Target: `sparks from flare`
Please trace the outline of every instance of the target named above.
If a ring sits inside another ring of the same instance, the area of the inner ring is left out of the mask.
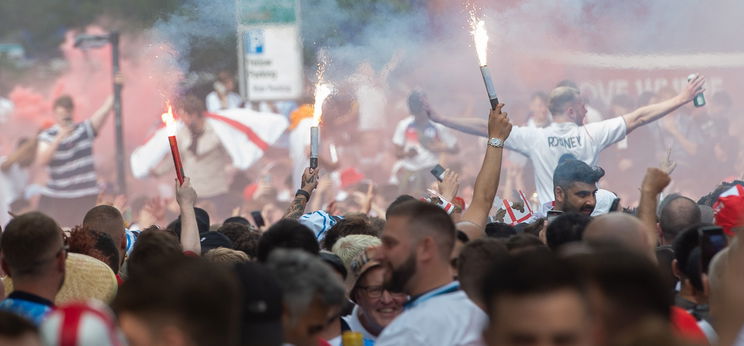
[[[485,21],[476,17],[474,10],[470,10],[470,17],[471,33],[473,36],[474,42],[480,66],[487,66],[487,50],[489,37],[485,25]]]
[[[325,69],[327,64],[325,55],[321,52],[318,65],[317,80],[314,97],[313,118],[314,126],[319,126],[322,119],[322,106],[328,96],[330,96],[333,91],[333,87],[330,83],[326,83],[324,80]]]

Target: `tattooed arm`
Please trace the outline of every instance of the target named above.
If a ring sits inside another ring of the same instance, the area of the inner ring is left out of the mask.
[[[302,186],[291,203],[283,218],[296,219],[303,215],[310,195],[317,186],[318,184],[318,169],[306,168],[302,177]],[[308,193],[306,195],[302,193],[302,192]]]

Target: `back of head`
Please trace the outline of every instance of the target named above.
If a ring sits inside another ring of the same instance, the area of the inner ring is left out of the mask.
[[[221,264],[229,266],[236,264],[250,261],[248,255],[240,251],[222,247],[218,247],[210,250],[205,253],[204,258],[212,263]]]
[[[440,257],[449,263],[451,253],[454,246],[456,231],[454,223],[448,214],[441,208],[432,204],[416,200],[406,202],[389,211],[389,219],[398,218],[402,218],[406,220],[408,225],[408,229],[414,239],[420,239],[427,236],[431,236],[437,242]]]
[[[481,288],[484,301],[491,320],[499,318],[493,315],[494,309],[500,299],[511,297],[520,297],[546,294],[566,289],[573,290],[580,294],[583,292],[582,283],[577,272],[562,259],[558,258],[550,252],[541,251],[516,254],[500,261],[490,268]]]
[[[303,250],[313,255],[318,255],[320,248],[314,234],[310,229],[295,220],[289,219],[282,219],[273,225],[263,234],[259,240],[257,254],[257,260],[260,262],[266,262],[271,252],[278,248]]]
[[[232,345],[236,339],[239,316],[238,308],[240,300],[236,281],[227,269],[195,257],[182,256],[165,258],[149,267],[149,272],[145,275],[132,276],[121,286],[112,306],[120,317],[126,314],[138,319],[144,324],[159,328],[169,327],[179,329],[186,339],[192,341],[196,345]]]
[[[260,240],[261,236],[261,232],[254,230],[249,232],[241,235],[233,244],[234,250],[241,251],[247,255],[252,259],[257,259],[258,244]]]
[[[114,273],[118,273],[120,265],[118,248],[109,234],[101,232],[88,230],[85,226],[81,227],[76,227],[71,231],[68,239],[69,251],[75,253],[79,253],[93,257],[105,263],[111,268]]]
[[[409,201],[416,200],[414,197],[406,194],[397,197],[388,207],[386,211],[386,214],[385,219],[388,219],[390,211],[394,209],[401,204]]]
[[[90,230],[106,233],[110,235],[115,242],[117,246],[120,246],[122,241],[124,241],[125,227],[123,217],[117,208],[107,205],[99,205],[89,210],[84,217],[83,222],[83,226]]]
[[[473,301],[477,303],[482,303],[483,299],[481,293],[481,289],[485,278],[488,273],[488,268],[492,267],[509,256],[508,251],[500,240],[489,238],[481,238],[467,243],[461,251],[457,261],[458,267],[458,278],[462,288]]]
[[[566,86],[559,86],[551,91],[549,95],[548,103],[548,107],[551,113],[551,114],[558,115],[563,114],[569,106],[575,102],[580,96],[579,90],[575,88]]]
[[[240,345],[249,346],[282,346],[282,320],[283,298],[282,289],[273,273],[263,265],[253,262],[245,262],[234,266],[233,270],[237,277],[242,298],[240,323],[241,339]]]
[[[589,216],[577,213],[567,213],[559,216],[548,225],[546,232],[547,245],[551,250],[556,251],[563,245],[568,243],[581,241],[584,230],[592,219]]]
[[[553,179],[554,187],[560,187],[567,190],[574,182],[580,182],[590,184],[595,184],[603,177],[605,173],[603,169],[599,167],[592,167],[582,161],[573,159],[567,159],[560,163],[559,163],[554,172]]]
[[[534,250],[541,251],[543,250],[548,251],[547,248],[538,237],[528,233],[522,233],[511,237],[506,241],[505,245],[508,250],[512,253],[516,253],[526,251],[530,251]]]
[[[663,205],[660,215],[659,222],[663,237],[666,243],[671,243],[681,231],[701,222],[701,210],[694,201],[686,197],[681,196],[677,196]]]
[[[617,336],[640,320],[650,317],[669,321],[672,299],[656,266],[643,255],[623,250],[608,250],[587,254],[574,256],[568,259],[578,269],[590,285],[598,289],[602,296],[603,316],[596,316],[602,318],[610,340]]]
[[[678,234],[674,241],[672,246],[674,251],[675,260],[677,261],[677,267],[682,274],[686,277],[697,291],[703,291],[701,259],[700,239],[698,231],[701,227],[712,225],[708,224],[697,224],[689,227]]]
[[[62,231],[53,219],[39,212],[30,212],[16,217],[8,223],[0,241],[0,250],[3,256],[3,263],[7,265],[8,273],[14,280],[23,277],[34,277],[43,273],[43,268],[61,248],[63,241],[63,235]]]
[[[345,291],[342,283],[339,277],[333,273],[331,268],[318,257],[299,250],[283,249],[277,249],[271,253],[266,264],[276,277],[284,294],[284,301],[290,315],[291,324],[295,323],[307,310],[316,298],[321,304],[327,307],[339,306],[343,303]]]
[[[182,257],[182,249],[179,241],[171,232],[164,230],[160,230],[154,226],[143,231],[138,238],[127,261],[127,270],[130,277],[140,274],[144,275],[148,275],[149,267],[154,263],[158,262],[161,258],[178,257]]]
[[[238,240],[241,235],[248,233],[252,230],[250,225],[237,222],[226,222],[216,230],[220,233],[226,236],[234,243]]]
[[[592,247],[600,249],[605,248],[621,248],[639,253],[647,251],[647,240],[645,232],[645,226],[635,217],[619,212],[613,212],[594,218],[585,229],[582,239],[586,243]]]
[[[508,224],[499,222],[492,222],[487,224],[486,223],[485,232],[488,237],[500,239],[506,239],[517,234],[516,229],[512,226]]]
[[[336,243],[340,238],[352,235],[365,235],[377,237],[379,233],[369,223],[368,219],[360,217],[348,217],[339,221],[329,229],[328,229],[322,242],[322,248],[325,250],[331,251]]]

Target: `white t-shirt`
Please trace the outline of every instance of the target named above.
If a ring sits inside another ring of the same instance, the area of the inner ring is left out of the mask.
[[[10,210],[10,205],[16,200],[23,197],[24,191],[29,179],[27,169],[21,168],[19,164],[14,164],[5,172],[0,171],[0,226],[4,227],[12,219],[8,213]],[[0,157],[0,164],[6,161],[7,157]]]
[[[363,338],[375,341],[377,337],[373,335],[368,331],[366,329],[361,322],[358,315],[359,311],[358,305],[355,305],[351,314],[347,316],[342,317],[346,322],[349,326],[351,331],[358,332],[362,334]]]
[[[622,139],[626,136],[626,125],[622,116],[582,126],[567,122],[553,123],[545,128],[535,128],[514,126],[505,144],[506,148],[520,152],[529,158],[534,166],[535,174],[535,184],[541,204],[553,201],[553,174],[560,157],[565,154],[572,154],[578,159],[590,165],[595,165],[600,151]]]
[[[484,345],[482,338],[482,331],[487,322],[487,315],[467,297],[464,291],[459,290],[452,293],[434,296],[412,307],[408,308],[383,330],[376,342],[375,346],[402,345],[414,346],[419,345],[432,345],[465,346]]]
[[[414,115],[400,121],[397,126],[393,138],[393,143],[403,147],[405,153],[411,148],[414,148],[418,154],[410,158],[404,158],[400,160],[402,168],[412,171],[417,171],[432,168],[439,163],[438,155],[432,152],[427,149],[426,144],[428,142],[439,140],[448,148],[453,148],[457,143],[456,139],[449,129],[439,124],[435,124],[430,122],[422,129],[414,127]]]
[[[209,112],[215,112],[224,109],[239,108],[242,102],[241,96],[234,92],[228,93],[227,98],[227,107],[223,108],[218,95],[216,91],[213,91],[207,95],[206,100],[206,107]]]

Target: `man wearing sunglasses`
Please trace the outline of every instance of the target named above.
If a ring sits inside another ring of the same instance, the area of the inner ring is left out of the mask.
[[[13,281],[14,289],[8,297],[0,303],[0,309],[12,312],[26,318],[39,325],[46,314],[52,310],[54,299],[63,284],[65,275],[65,260],[67,256],[67,246],[64,241],[62,231],[53,219],[39,212],[31,212],[16,217],[9,223],[3,233],[0,248],[2,255],[2,268]]]

